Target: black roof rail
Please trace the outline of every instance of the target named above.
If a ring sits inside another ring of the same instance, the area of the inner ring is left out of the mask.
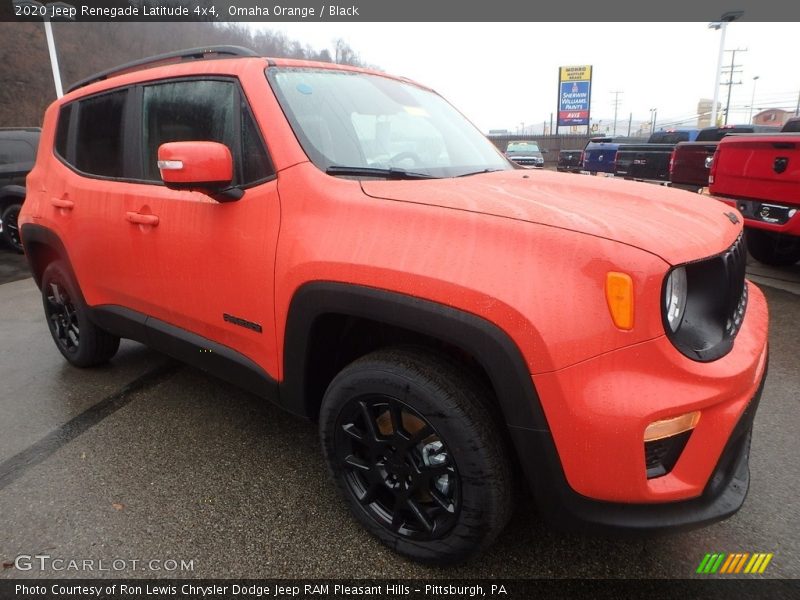
[[[238,46],[226,45],[220,45],[181,50],[150,57],[127,63],[95,74],[72,85],[67,91],[70,92],[93,83],[104,80],[114,76],[162,64],[169,64],[183,61],[240,57],[260,57],[257,53],[250,49]]]
[[[30,132],[41,132],[41,127],[0,127],[0,131],[9,131]]]

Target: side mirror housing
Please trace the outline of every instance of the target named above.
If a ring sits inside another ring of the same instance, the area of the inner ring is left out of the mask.
[[[158,166],[165,185],[171,189],[200,191],[207,194],[219,202],[227,202],[240,199],[244,193],[239,188],[231,187],[233,176],[233,159],[229,148],[222,143],[202,141],[189,141],[185,142],[173,142],[162,144],[158,149]]]

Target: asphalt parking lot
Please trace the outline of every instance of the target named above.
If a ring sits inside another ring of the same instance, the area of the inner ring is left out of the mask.
[[[49,337],[35,283],[26,276],[21,258],[0,250],[0,542],[1,578],[102,576],[149,577],[442,577],[465,578],[502,577],[691,577],[706,552],[774,552],[774,557],[764,577],[799,578],[800,570],[800,469],[797,450],[799,374],[796,343],[800,336],[800,267],[778,271],[751,264],[751,276],[764,286],[771,308],[771,370],[756,420],[751,457],[751,490],[743,510],[727,521],[697,531],[647,539],[613,539],[564,534],[548,530],[523,496],[510,526],[488,553],[463,566],[449,569],[426,568],[400,558],[371,538],[352,520],[327,479],[314,425],[292,418],[264,401],[128,341],[108,367],[81,371],[66,365]],[[129,566],[118,572],[20,571],[13,566],[15,556],[41,554],[70,559],[127,560]],[[130,560],[192,561],[190,571],[144,571]]]

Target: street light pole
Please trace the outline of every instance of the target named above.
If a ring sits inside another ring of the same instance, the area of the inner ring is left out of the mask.
[[[63,91],[62,82],[58,60],[52,30],[52,24],[49,18],[46,14],[44,17],[44,25],[50,60],[57,98],[63,97]]]
[[[63,96],[63,90],[59,64],[54,40],[50,15],[55,14],[57,20],[66,20],[70,21],[75,19],[69,16],[69,10],[74,10],[74,7],[63,2],[56,2],[42,3],[35,0],[13,0],[13,5],[23,7],[27,6],[36,9],[32,14],[43,15],[43,21],[56,94],[59,99]]]
[[[717,120],[717,107],[719,99],[719,90],[721,75],[723,56],[724,58],[724,47],[726,34],[727,22],[723,21],[709,26],[720,30],[720,42],[717,65],[715,75],[715,79],[711,115],[711,122],[712,126],[716,126]]]
[[[754,106],[755,93],[756,89],[756,83],[759,78],[759,76],[757,75],[753,77],[753,86],[751,102],[750,109],[750,114],[748,120],[748,122],[752,122],[752,118]]]
[[[732,11],[723,14],[719,22],[710,23],[708,27],[713,29],[720,30],[720,42],[717,65],[715,75],[715,81],[712,105],[711,118],[711,122],[712,126],[716,126],[717,114],[717,107],[719,99],[719,90],[725,42],[727,24],[739,18],[743,15],[743,11]]]

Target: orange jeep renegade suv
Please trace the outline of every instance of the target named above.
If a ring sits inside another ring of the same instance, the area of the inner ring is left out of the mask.
[[[105,72],[79,84],[46,111],[37,162],[27,181],[28,197],[20,216],[21,234],[55,344],[70,364],[83,368],[110,360],[123,337],[137,340],[270,399],[292,413],[317,421],[330,473],[356,518],[387,545],[419,561],[454,563],[491,544],[509,519],[514,484],[525,479],[547,520],[579,528],[683,529],[723,519],[739,510],[747,493],[750,432],[767,369],[767,306],[760,290],[746,280],[741,215],[721,203],[654,186],[514,168],[466,119],[432,90],[404,79],[346,66],[260,58],[242,48],[216,47],[160,56]]]

